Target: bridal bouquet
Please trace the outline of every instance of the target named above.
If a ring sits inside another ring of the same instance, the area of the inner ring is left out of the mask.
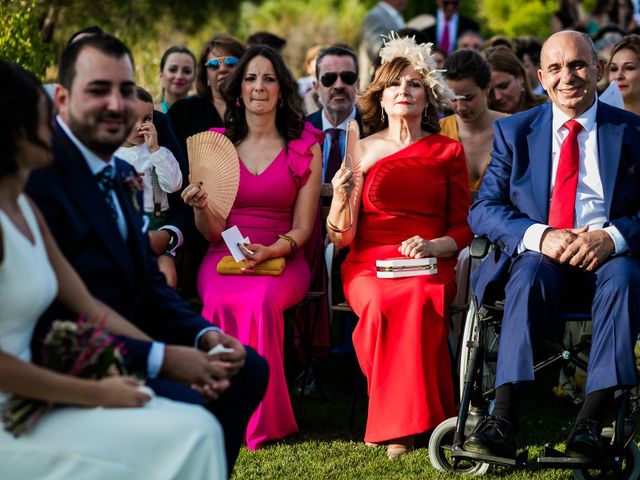
[[[53,322],[51,329],[45,338],[42,353],[42,366],[57,372],[88,379],[98,379],[108,376],[125,374],[123,355],[123,345],[99,326],[91,324],[81,317],[78,321],[67,321],[57,320]],[[10,395],[2,407],[2,420],[6,430],[17,437],[28,432],[33,426],[53,405],[49,402],[32,399],[17,395]]]

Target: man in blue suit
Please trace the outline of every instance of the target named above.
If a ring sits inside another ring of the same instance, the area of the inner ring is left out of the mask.
[[[505,304],[496,375],[496,397],[493,415],[486,418],[464,444],[465,450],[508,457],[515,453],[515,430],[518,383],[534,380],[532,346],[549,326],[549,322],[571,297],[592,308],[593,338],[587,374],[586,399],[567,440],[566,451],[567,456],[598,458],[604,454],[600,438],[606,407],[612,404],[616,389],[637,384],[633,346],[637,336],[640,311],[640,117],[599,102],[596,95],[596,83],[601,68],[590,38],[578,32],[564,31],[551,36],[543,46],[539,79],[553,102],[496,122],[492,158],[477,199],[471,209],[469,219],[473,232],[495,242],[496,249],[477,271],[474,280],[474,290],[480,302],[494,293],[496,284],[504,284]]]
[[[176,400],[205,404],[215,413],[224,429],[229,473],[233,468],[249,418],[264,395],[268,373],[266,362],[254,351],[244,347],[235,339],[225,334],[198,315],[169,288],[157,267],[156,257],[151,251],[141,208],[142,194],[136,186],[136,173],[128,163],[113,157],[113,153],[124,140],[134,124],[136,103],[133,60],[127,47],[114,37],[106,34],[96,34],[77,41],[64,48],[59,67],[59,84],[54,95],[58,109],[54,139],[54,162],[50,167],[34,173],[30,179],[27,189],[42,211],[50,228],[63,252],[95,296],[116,310],[156,341],[125,339],[129,372],[141,371],[149,377],[149,385],[159,394]],[[64,312],[51,311],[40,321],[39,330],[44,331],[49,320],[65,317]],[[218,356],[207,355],[207,351],[219,344],[231,350]],[[41,350],[34,344],[34,353]]]

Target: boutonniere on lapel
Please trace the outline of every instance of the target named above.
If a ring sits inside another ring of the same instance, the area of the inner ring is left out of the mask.
[[[138,193],[143,192],[144,187],[142,177],[139,173],[133,173],[126,176],[123,172],[122,179],[124,184],[129,194],[132,203],[137,213],[140,213],[141,209],[138,200]]]

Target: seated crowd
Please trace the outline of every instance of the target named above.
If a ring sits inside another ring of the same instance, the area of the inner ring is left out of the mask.
[[[406,29],[400,14],[405,2],[383,0],[367,14],[360,56],[345,44],[320,46],[307,61],[311,75],[298,85],[281,53],[287,41],[267,32],[256,33],[244,42],[225,34],[214,34],[198,56],[183,46],[172,46],[161,55],[158,99],[134,81],[136,64],[127,45],[95,26],[74,34],[61,54],[52,100],[33,75],[15,64],[1,61],[0,118],[0,356],[0,402],[8,405],[19,396],[71,407],[52,409],[22,433],[0,431],[0,472],[7,478],[219,478],[229,478],[243,442],[250,451],[298,432],[284,369],[285,315],[291,309],[309,325],[314,346],[328,347],[328,307],[300,307],[310,289],[327,290],[323,247],[332,243],[340,261],[343,294],[358,320],[352,338],[369,397],[365,443],[385,446],[390,460],[412,451],[416,437],[456,414],[449,345],[449,307],[456,295],[456,265],[475,234],[487,237],[497,249],[472,275],[472,288],[479,301],[499,283],[506,305],[497,366],[495,408],[466,440],[464,449],[482,454],[513,456],[517,450],[518,400],[533,377],[533,353],[549,321],[560,311],[563,298],[576,296],[592,309],[593,335],[585,401],[567,441],[567,456],[601,457],[600,431],[616,390],[638,384],[633,350],[639,330],[640,253],[640,164],[640,35],[621,36],[603,58],[588,34],[567,28],[599,30],[580,8],[559,11],[551,21],[558,31],[542,43],[532,38],[482,40],[476,23],[457,13],[457,2],[439,0],[436,23],[422,30]],[[106,333],[122,354],[117,367],[127,375],[83,377],[75,370],[52,372],[45,355],[58,321],[81,318]],[[218,208],[218,193],[192,176],[188,137],[211,130],[234,146],[238,172],[227,212]],[[376,260],[437,258],[436,273],[389,279],[377,275]],[[244,263],[233,276],[220,269],[230,252],[225,231],[237,226]],[[331,186],[332,200],[320,199],[323,184]],[[355,122],[361,139],[351,140]],[[277,264],[277,272],[259,272]]]

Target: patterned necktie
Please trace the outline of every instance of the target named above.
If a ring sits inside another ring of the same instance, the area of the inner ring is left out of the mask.
[[[556,228],[573,228],[576,196],[579,168],[579,158],[580,154],[577,136],[583,128],[581,124],[574,120],[569,120],[564,125],[569,131],[568,135],[563,142],[560,151],[559,161],[555,179],[549,213],[549,226]]]
[[[99,189],[103,192],[106,202],[111,212],[113,219],[117,221],[118,219],[118,214],[114,202],[112,194],[115,183],[113,166],[108,165],[95,175]]]
[[[341,129],[331,128],[324,131],[330,136],[331,143],[327,158],[327,163],[324,181],[327,182],[331,182],[336,172],[340,169],[342,161],[342,156],[340,144],[340,135]]]
[[[449,21],[445,20],[445,22],[444,27],[439,47],[440,46],[447,54],[451,53],[450,50],[450,38],[449,25]]]

